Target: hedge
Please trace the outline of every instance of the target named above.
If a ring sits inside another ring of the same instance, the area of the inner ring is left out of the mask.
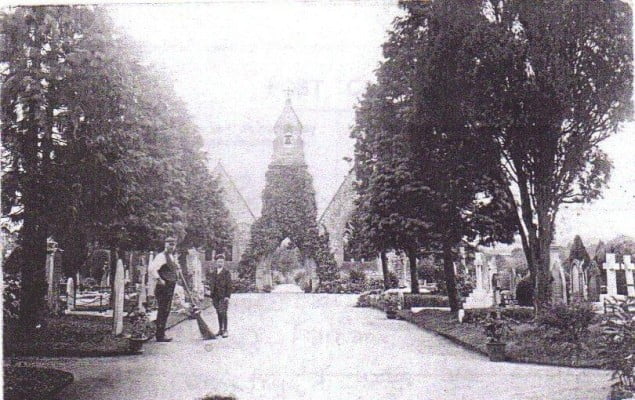
[[[403,309],[409,309],[412,307],[449,307],[449,301],[447,296],[426,294],[413,294],[406,293],[404,296],[404,300]]]
[[[515,307],[513,308],[506,308],[500,309],[501,317],[523,323],[526,322],[530,322],[534,320],[535,313],[533,308],[525,308]],[[478,323],[486,319],[489,314],[496,311],[496,309],[492,307],[491,308],[475,309],[469,309],[465,310],[465,314],[463,320],[464,323]]]

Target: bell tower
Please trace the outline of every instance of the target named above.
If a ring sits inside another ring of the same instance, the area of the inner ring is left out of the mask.
[[[273,153],[271,165],[305,165],[303,146],[302,131],[303,127],[291,105],[291,101],[288,97],[282,112],[274,126],[274,131],[275,137],[273,143]]]

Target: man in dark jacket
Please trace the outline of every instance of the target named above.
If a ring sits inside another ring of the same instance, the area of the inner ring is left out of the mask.
[[[219,332],[218,334],[225,338],[228,337],[227,326],[228,321],[227,316],[228,307],[232,289],[232,285],[230,272],[225,267],[225,258],[223,254],[220,254],[215,257],[216,263],[216,267],[211,271],[209,279],[209,284],[212,300],[217,313],[219,325]]]

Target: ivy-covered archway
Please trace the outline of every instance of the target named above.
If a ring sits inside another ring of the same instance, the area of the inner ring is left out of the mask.
[[[297,247],[304,265],[316,265],[315,270],[320,283],[330,282],[337,277],[335,260],[329,249],[328,242],[328,237],[319,234],[317,222],[317,212],[312,178],[307,169],[307,165],[278,165],[274,164],[269,166],[266,176],[266,182],[262,197],[263,205],[261,217],[252,225],[249,245],[242,257],[240,274],[242,278],[246,278],[255,283],[257,266],[265,262],[278,248],[285,239],[289,239],[292,243],[292,247]]]

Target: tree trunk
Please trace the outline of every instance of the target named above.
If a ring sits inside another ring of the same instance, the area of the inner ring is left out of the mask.
[[[23,250],[23,259],[21,265],[21,283],[20,306],[19,314],[20,318],[20,327],[24,333],[32,332],[35,329],[45,305],[44,300],[47,291],[46,272],[46,245],[47,236],[44,228],[44,224],[38,222],[39,219],[36,211],[27,206],[27,202],[25,200],[25,216],[21,233],[21,243]]]
[[[411,293],[416,294],[420,294],[419,288],[416,252],[413,250],[409,250],[407,253],[409,261],[410,266],[411,288]]]
[[[443,256],[444,272],[450,308],[452,312],[458,312],[459,308],[459,300],[456,285],[455,275],[454,270],[454,258],[453,256],[452,245],[446,241],[445,241],[443,245]]]
[[[390,283],[387,259],[386,252],[381,250],[380,254],[381,264],[384,283],[384,289],[386,290],[390,289]]]
[[[535,254],[535,260],[537,260],[534,296],[534,301],[536,314],[542,312],[551,303],[551,284],[550,261],[550,247],[552,240],[552,231],[546,211],[538,209],[538,219],[539,223],[538,238]]]

